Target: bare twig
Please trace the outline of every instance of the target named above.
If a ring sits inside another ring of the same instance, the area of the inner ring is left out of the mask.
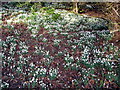
[[[116,29],[118,30],[113,30],[109,32],[112,33],[120,31],[120,29]]]
[[[119,13],[115,10],[116,9],[112,7],[113,11],[117,14],[116,15],[120,17]]]
[[[120,62],[117,60],[107,60],[110,62]]]

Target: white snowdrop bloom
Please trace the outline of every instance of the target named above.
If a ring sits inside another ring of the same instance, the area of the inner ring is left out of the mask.
[[[23,44],[23,48],[28,49],[29,47],[30,46],[24,45]]]
[[[22,16],[28,17],[28,14],[26,13],[21,15],[24,15]]]
[[[93,74],[92,76],[94,77],[97,76]]]
[[[35,78],[33,77],[31,81],[30,79],[30,82],[34,82]]]
[[[20,70],[20,67],[17,67],[18,70]]]
[[[27,20],[28,23],[32,22],[32,20],[28,19],[30,20]]]
[[[13,58],[12,57],[8,57],[8,60],[13,60]]]
[[[37,45],[36,47],[35,45],[35,49],[38,49]]]
[[[92,67],[93,70],[96,68]]]
[[[43,83],[42,79],[40,82],[39,80],[39,83]]]
[[[43,28],[47,29],[51,26],[47,25]]]
[[[9,24],[14,20],[10,19],[6,21],[8,22],[7,23]]]
[[[49,55],[49,51],[48,52],[47,50],[46,55]]]
[[[47,71],[45,68],[41,68],[40,71],[40,73],[45,74],[46,74],[46,70]]]
[[[87,53],[89,50],[90,49],[86,46],[84,50],[84,53]]]
[[[58,43],[62,40],[55,39],[54,42],[54,43]]]
[[[41,83],[40,85],[45,88],[46,86],[46,84],[45,83]]]
[[[10,74],[6,74],[10,76],[13,74],[9,73]]]
[[[6,87],[9,87],[9,83],[4,82],[3,81],[4,85],[2,83],[1,86],[2,88],[5,84]]]
[[[59,70],[53,68],[49,70],[49,72],[50,76],[57,75],[58,71]]]
[[[3,57],[4,57],[4,53],[0,52],[0,56]]]
[[[110,78],[111,78],[111,76],[107,76]]]
[[[71,62],[69,62],[65,65],[67,66],[70,66]]]
[[[22,55],[18,57],[21,59],[24,57]]]
[[[71,21],[71,22],[75,22],[76,20],[76,18],[72,18]]]
[[[38,32],[36,29],[32,29],[31,32],[34,33],[34,34]]]
[[[73,66],[75,66],[75,64],[70,65]]]
[[[79,60],[79,57],[74,58],[78,60]]]
[[[10,40],[8,39],[13,38],[13,36],[8,36],[6,40]]]
[[[75,45],[72,46],[75,50],[76,46]]]
[[[39,29],[39,25],[32,25],[30,26],[36,29],[31,29],[33,30],[31,31],[35,33],[36,32],[37,34],[38,30],[37,29]]]
[[[28,16],[25,14],[20,14],[16,16],[19,18],[22,16]]]
[[[71,55],[70,59],[74,59],[73,55],[72,57]]]
[[[31,36],[35,38],[36,36],[36,34],[31,34]]]
[[[18,20],[14,20],[14,23],[17,23],[24,20],[16,19]]]
[[[111,66],[112,69],[114,66]]]
[[[12,69],[12,66],[10,66],[10,69]]]
[[[115,63],[113,62],[110,64],[115,65]]]
[[[44,37],[43,40],[45,43],[47,40],[47,38]]]
[[[29,26],[26,28],[31,29],[32,29],[32,26]]]
[[[108,62],[108,65],[110,65],[110,62]]]
[[[20,12],[20,13],[25,11],[22,10],[17,11]]]
[[[36,74],[38,74],[40,70],[40,69],[39,67],[36,71]]]
[[[32,67],[36,65],[32,64],[34,63],[30,63],[30,67],[31,65]]]
[[[66,16],[63,18],[67,21],[70,21],[71,18],[67,16]]]
[[[22,53],[27,53],[28,51],[29,50],[23,49],[22,48]]]
[[[38,81],[38,77],[35,81],[36,83]]]

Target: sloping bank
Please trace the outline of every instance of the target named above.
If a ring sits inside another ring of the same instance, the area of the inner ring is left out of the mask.
[[[3,36],[1,40],[2,44],[2,53],[1,53],[3,60],[3,65],[2,72],[3,76],[2,87],[10,87],[8,88],[18,87],[22,88],[24,87],[35,88],[33,87],[40,88],[101,88],[99,87],[106,88],[119,88],[119,64],[118,60],[119,56],[119,48],[112,43],[108,43],[112,35],[110,33],[108,29],[108,22],[102,19],[78,15],[64,10],[57,10],[45,8],[41,8],[40,12],[26,13],[22,11],[18,11],[22,14],[17,15],[16,12],[12,13],[12,18],[7,20],[7,24],[3,24],[2,28],[2,32],[1,32]],[[115,60],[114,62],[110,62],[111,60]]]

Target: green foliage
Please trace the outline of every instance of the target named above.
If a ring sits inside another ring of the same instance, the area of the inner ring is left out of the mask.
[[[55,21],[60,18],[60,14],[56,14],[56,13],[52,15],[52,19]]]
[[[9,68],[5,70],[13,69],[12,70],[15,75],[11,75],[10,79],[13,79],[11,80],[7,80],[11,82],[14,78],[15,77],[18,81],[18,77],[16,77],[16,73],[18,75],[22,75],[23,79],[22,84],[27,84],[22,86],[26,87],[25,86],[29,87],[34,87],[38,86],[37,84],[38,80],[41,84],[39,84],[40,86],[45,87],[48,79],[50,84],[56,79],[62,83],[62,84],[73,81],[75,83],[75,87],[79,88],[81,83],[78,82],[82,82],[84,84],[83,87],[84,87],[88,84],[89,84],[90,79],[94,80],[95,81],[95,85],[89,85],[95,88],[98,87],[104,87],[105,81],[107,78],[111,83],[114,79],[114,83],[115,82],[119,85],[120,79],[119,81],[120,73],[119,75],[120,65],[113,63],[108,62],[109,59],[113,59],[114,58],[118,60],[119,56],[118,50],[116,48],[113,44],[108,43],[108,42],[111,37],[109,30],[107,30],[106,21],[102,19],[96,18],[92,18],[86,17],[68,12],[63,10],[60,14],[61,10],[56,10],[53,8],[44,7],[40,9],[40,12],[35,12],[33,7],[30,14],[18,15],[17,19],[18,18],[24,20],[28,23],[28,29],[30,30],[25,30],[23,26],[24,25],[17,25],[20,29],[16,28],[11,25],[6,25],[1,29],[5,29],[3,35],[4,35],[1,46],[2,46],[3,50],[2,54],[1,55],[3,59],[3,68]],[[9,84],[3,82],[3,87],[9,87]],[[44,29],[47,25],[48,28],[53,28],[47,31]],[[108,51],[114,52],[115,53],[109,55]],[[39,81],[44,79],[46,81],[42,82],[41,81]],[[7,75],[5,71],[3,72],[6,76]],[[6,30],[7,29],[11,31],[12,32],[6,31]],[[60,17],[64,18],[61,21]],[[42,24],[43,25],[42,30],[41,29]],[[69,81],[69,77],[72,79]],[[118,67],[114,67],[114,66],[114,65]],[[64,70],[65,74],[63,72]],[[66,79],[66,81],[63,80]],[[41,30],[40,32],[38,31]],[[33,37],[35,38],[30,38]],[[63,77],[61,76],[64,75]],[[28,83],[25,82],[27,81]]]
[[[50,14],[54,14],[55,9],[54,8],[46,10],[46,13]]]
[[[44,7],[43,8],[42,7],[40,11],[45,13],[49,15],[47,15],[45,16],[51,15],[52,17],[50,18],[54,21],[57,21],[55,20],[62,18],[60,17],[61,15],[57,13],[55,13],[55,9],[54,8]]]
[[[3,7],[11,9],[9,8],[15,8],[20,4],[17,2],[2,2],[5,4],[2,4],[2,8]]]

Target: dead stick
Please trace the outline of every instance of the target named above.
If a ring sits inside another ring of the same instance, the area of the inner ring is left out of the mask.
[[[120,16],[116,10],[114,10],[116,9],[112,7],[112,8],[117,15],[118,16],[120,17]]]

